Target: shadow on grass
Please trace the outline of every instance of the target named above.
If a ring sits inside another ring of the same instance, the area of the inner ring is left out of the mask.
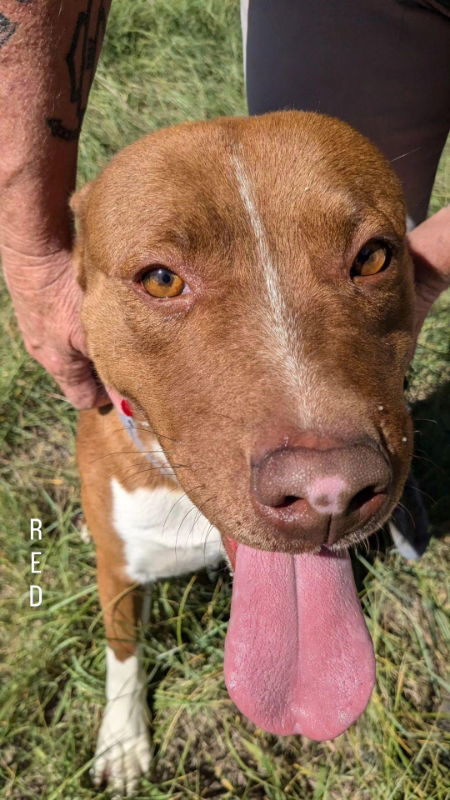
[[[417,402],[413,405],[412,410],[415,426],[415,451],[412,465],[414,474],[422,493],[424,503],[429,515],[432,528],[432,534],[439,538],[448,533],[450,520],[450,382],[446,382],[425,399]]]
[[[423,400],[416,401],[412,406],[415,434],[415,448],[412,463],[412,470],[421,499],[429,519],[431,537],[442,538],[450,532],[450,381],[445,383]],[[362,545],[356,549],[373,564],[379,553],[384,553],[392,548],[392,538],[386,526],[368,539],[368,552],[366,546]],[[353,552],[352,560],[357,588],[361,591],[368,571]],[[400,505],[407,509],[407,515],[416,517],[413,504],[404,492]]]

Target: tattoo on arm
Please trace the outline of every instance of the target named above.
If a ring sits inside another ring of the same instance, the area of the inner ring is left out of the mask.
[[[0,49],[5,45],[15,32],[17,30],[18,24],[13,22],[7,18],[4,14],[0,12]],[[28,4],[34,2],[34,0],[15,0],[21,4]]]
[[[0,50],[14,34],[18,26],[1,13],[0,14]]]
[[[18,23],[13,22],[0,12],[0,50],[14,34],[18,27]],[[34,0],[15,0],[21,4],[28,4],[34,2]]]
[[[69,50],[65,58],[68,69],[70,82],[70,102],[74,104],[77,122],[74,128],[66,126],[61,118],[48,118],[47,123],[53,136],[69,141],[75,140],[79,135],[86,106],[89,91],[94,75],[97,58],[106,27],[106,11],[102,0],[101,0],[95,21],[93,10],[94,0],[89,0],[85,11],[79,13],[77,19]]]

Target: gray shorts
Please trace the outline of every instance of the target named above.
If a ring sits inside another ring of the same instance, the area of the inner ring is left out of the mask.
[[[438,162],[450,128],[450,0],[294,0],[242,0],[242,14],[246,55],[246,75],[249,112],[253,115],[273,110],[297,108],[327,113],[347,121],[375,142],[391,162],[403,182],[409,214],[416,224],[425,218]]]

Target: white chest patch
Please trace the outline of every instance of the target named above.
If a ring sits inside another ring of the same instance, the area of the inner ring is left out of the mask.
[[[111,482],[112,500],[112,516],[114,528],[124,543],[128,574],[131,579],[143,583],[195,571],[208,566],[216,566],[225,558],[219,530],[215,529],[182,491],[163,488],[151,490],[143,488],[128,492],[114,477]]]

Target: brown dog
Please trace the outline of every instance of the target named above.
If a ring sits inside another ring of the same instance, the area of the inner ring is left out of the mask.
[[[225,679],[232,699],[254,723],[277,734],[301,733],[316,739],[333,738],[347,728],[365,708],[374,682],[374,655],[356,594],[347,548],[384,524],[400,498],[412,454],[412,428],[401,390],[412,346],[412,266],[405,244],[405,211],[400,184],[381,154],[357,132],[335,119],[310,113],[285,112],[254,118],[233,118],[182,125],[147,136],[116,156],[100,177],[75,196],[73,205],[78,221],[77,265],[85,296],[83,315],[91,356],[117,408],[136,421],[133,443],[114,410],[80,414],[78,449],[85,516],[97,546],[98,582],[108,641],[107,707],[100,732],[94,778],[98,784],[107,777],[115,788],[132,792],[139,774],[148,768],[150,753],[142,691],[145,686],[132,633],[138,607],[132,587],[220,561],[223,542],[234,571],[233,601],[225,655]]]

